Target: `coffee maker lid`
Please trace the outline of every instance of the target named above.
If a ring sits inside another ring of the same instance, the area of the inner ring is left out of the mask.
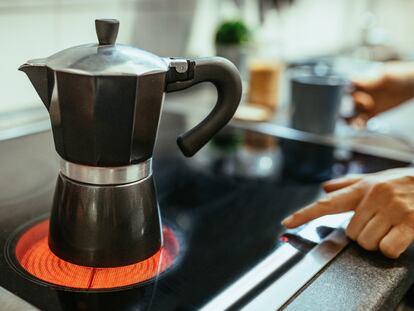
[[[115,43],[119,27],[119,21],[114,19],[99,19],[94,21],[99,44],[88,44],[72,47],[59,52],[51,56],[46,59],[46,64],[51,70],[68,72],[86,75],[107,75],[111,76],[116,75],[132,75],[137,76],[168,71],[168,64],[160,57],[151,53],[131,46]]]

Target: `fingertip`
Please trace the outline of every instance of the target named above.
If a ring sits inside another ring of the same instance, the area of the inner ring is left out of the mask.
[[[290,229],[298,227],[298,224],[296,224],[295,217],[295,215],[290,215],[292,216],[289,216],[283,220],[282,220],[281,224],[287,228]]]
[[[383,253],[384,255],[385,256],[390,259],[397,259],[399,258],[401,254],[395,254]]]
[[[352,94],[352,95],[356,109],[358,112],[362,112],[371,111],[375,106],[375,102],[373,97],[369,94],[364,92],[358,91]]]
[[[337,190],[341,189],[350,185],[351,183],[352,182],[347,179],[333,179],[335,180],[331,180],[324,183],[322,185],[323,190],[328,193],[333,192]]]
[[[330,183],[329,181],[324,183],[323,182],[322,187],[324,191],[329,193],[330,192],[334,191],[335,189],[335,184],[331,182]]]
[[[293,215],[289,216],[282,220],[281,224],[286,227],[290,227],[289,226],[291,223],[293,219]]]
[[[326,185],[323,185],[323,190],[327,193],[332,193],[349,187],[353,185],[354,183],[353,184],[350,180],[349,182],[337,182]]]
[[[351,231],[349,227],[349,224],[345,231],[345,233],[348,239],[353,240],[351,241],[356,241],[356,237],[355,236]]]
[[[329,187],[329,186],[333,181],[334,180],[329,180],[324,182],[323,181],[322,186],[323,188],[328,187]]]

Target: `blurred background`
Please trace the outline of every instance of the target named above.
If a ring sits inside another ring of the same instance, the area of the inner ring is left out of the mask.
[[[237,65],[242,75],[244,86],[243,102],[266,107],[266,111],[254,109],[241,111],[239,118],[246,119],[276,120],[279,124],[290,124],[292,111],[289,107],[292,95],[290,81],[297,70],[305,70],[321,75],[334,72],[347,80],[376,77],[383,72],[384,62],[397,60],[410,61],[414,56],[414,21],[411,15],[414,9],[414,2],[409,0],[174,0],[90,0],[86,1],[74,0],[0,0],[0,32],[3,39],[0,68],[0,123],[7,124],[9,114],[41,107],[40,100],[24,74],[17,71],[18,66],[29,59],[46,57],[58,51],[72,46],[96,41],[96,36],[92,21],[96,18],[117,18],[122,22],[117,42],[136,46],[162,56],[205,56],[217,54],[228,58]],[[371,124],[372,129],[381,128],[383,133],[395,132],[393,124],[397,124],[399,133],[395,135],[407,141],[406,131],[414,129],[411,120],[413,108],[408,104],[386,113],[388,117],[376,118]],[[352,100],[345,95],[341,102],[341,115],[352,115]]]

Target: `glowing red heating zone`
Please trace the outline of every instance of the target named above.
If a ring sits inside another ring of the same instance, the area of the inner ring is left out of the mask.
[[[287,236],[283,235],[279,237],[279,241],[286,243],[290,242],[289,241],[289,238]]]
[[[164,245],[158,252],[151,257],[143,261],[131,265],[112,268],[96,268],[76,265],[65,261],[59,258],[52,253],[48,246],[48,233],[49,221],[45,220],[35,225],[26,231],[19,239],[16,245],[16,257],[21,266],[26,271],[39,279],[53,284],[71,288],[84,289],[107,289],[126,286],[143,282],[156,276],[170,267],[173,263],[179,252],[179,243],[173,231],[165,226],[163,227]]]

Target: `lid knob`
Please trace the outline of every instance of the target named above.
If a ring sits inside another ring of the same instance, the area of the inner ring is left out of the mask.
[[[98,39],[99,43],[99,45],[114,45],[118,34],[119,26],[119,21],[115,19],[96,19],[95,22],[95,26]]]

